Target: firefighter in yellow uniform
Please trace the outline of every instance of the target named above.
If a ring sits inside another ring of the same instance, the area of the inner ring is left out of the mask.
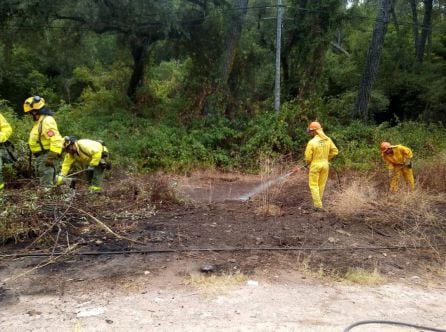
[[[389,170],[390,179],[390,192],[395,193],[398,188],[401,176],[402,175],[410,190],[413,191],[415,187],[414,177],[412,167],[412,162],[413,154],[411,149],[405,146],[401,145],[392,145],[388,142],[382,142],[380,146],[381,153],[382,157],[386,163]]]
[[[338,154],[338,149],[330,138],[324,134],[321,124],[318,122],[311,122],[307,129],[308,134],[313,137],[308,143],[306,147],[304,157],[306,165],[309,166],[309,187],[311,192],[314,208],[319,209],[323,208],[322,200],[329,172],[329,161]]]
[[[4,185],[3,170],[3,164],[4,160],[8,159],[8,153],[6,149],[6,145],[8,142],[8,140],[12,133],[12,128],[10,125],[1,113],[0,114],[0,202],[4,201],[3,200]]]
[[[31,151],[37,162],[37,174],[40,180],[40,184],[48,189],[55,184],[56,171],[62,150],[63,139],[58,130],[57,124],[53,116],[54,113],[46,107],[45,100],[37,95],[26,99],[23,106],[24,112],[32,115],[35,122],[29,136],[28,144]]]
[[[107,159],[108,157],[108,149],[100,142],[88,139],[80,139],[78,140],[74,137],[70,137],[66,136],[64,139],[64,150],[66,153],[63,161],[60,175],[57,178],[57,184],[59,185],[63,183],[63,179],[67,176],[74,162],[77,162],[82,165],[85,169],[87,181],[91,192],[100,192],[102,189],[102,184],[105,170],[110,168],[110,164]]]

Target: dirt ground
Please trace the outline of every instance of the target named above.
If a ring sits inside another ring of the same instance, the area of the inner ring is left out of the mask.
[[[58,243],[38,242],[31,236],[18,243],[5,243],[2,253],[59,253],[67,249],[67,242],[77,247],[63,256],[3,257],[0,261],[0,331],[332,331],[343,331],[348,325],[361,320],[391,320],[446,329],[446,303],[444,234],[430,234],[423,239],[395,225],[366,222],[361,214],[350,220],[341,220],[329,211],[317,212],[312,210],[305,175],[292,175],[267,188],[270,179],[231,173],[202,172],[181,176],[143,177],[123,180],[120,185],[102,196],[93,198],[86,204],[82,195],[71,197],[70,207],[78,209],[76,214],[63,213],[67,225],[66,234],[51,229],[52,239]],[[345,276],[352,270],[366,271],[368,276],[379,275],[378,282],[362,284],[349,282]],[[408,328],[377,325],[358,326],[351,331],[408,331]],[[341,185],[339,178],[333,177],[329,182],[326,193],[327,200]],[[111,231],[105,230],[103,224],[107,225]]]

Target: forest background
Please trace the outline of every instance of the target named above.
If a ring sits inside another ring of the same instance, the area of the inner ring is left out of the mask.
[[[318,119],[341,150],[333,165],[346,169],[368,171],[383,166],[378,147],[382,140],[411,147],[415,153],[415,168],[429,172],[440,164],[446,164],[446,14],[446,0],[286,0],[282,1],[262,0],[38,0],[1,0],[0,8],[0,110],[14,126],[13,142],[24,166],[28,157],[26,142],[33,119],[23,115],[23,102],[28,96],[41,95],[54,112],[62,135],[103,140],[112,152],[113,163],[130,172],[161,170],[184,171],[199,168],[256,171],[262,158],[279,158],[286,156],[295,161],[301,160],[308,137],[305,130],[309,122]],[[277,21],[282,12],[280,65],[281,108],[274,109]]]

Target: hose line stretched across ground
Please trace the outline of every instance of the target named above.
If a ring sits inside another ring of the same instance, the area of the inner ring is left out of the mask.
[[[220,248],[216,247],[212,248],[189,248],[167,249],[150,249],[128,250],[104,251],[83,251],[70,253],[70,255],[79,256],[121,255],[136,254],[150,254],[173,253],[202,252],[234,252],[257,251],[327,251],[372,250],[403,250],[432,249],[432,246],[419,246],[413,245],[411,246],[387,246],[379,247],[372,246],[350,247],[228,247]],[[28,252],[22,253],[18,252],[0,253],[0,258],[38,257],[59,256],[67,254],[64,252]],[[446,246],[446,244],[439,244],[435,246],[437,248]]]
[[[402,326],[423,330],[425,330],[437,332],[446,332],[446,330],[445,329],[441,329],[429,327],[421,326],[413,324],[395,321],[375,320],[367,320],[363,321],[360,321],[353,324],[352,324],[343,330],[343,332],[347,332],[351,330],[353,328],[360,325],[373,324],[380,324],[393,325]]]

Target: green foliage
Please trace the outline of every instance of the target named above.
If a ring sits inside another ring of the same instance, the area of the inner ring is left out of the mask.
[[[378,166],[382,163],[379,148],[380,142],[387,141],[394,145],[401,144],[409,147],[414,151],[414,160],[428,159],[435,158],[443,153],[446,149],[446,142],[444,138],[446,131],[444,127],[433,124],[426,124],[414,122],[401,122],[391,128],[387,122],[379,126],[366,125],[360,122],[354,122],[347,126],[335,126],[330,133],[340,152],[339,156],[335,159],[336,164],[343,167],[361,170],[371,170]]]

